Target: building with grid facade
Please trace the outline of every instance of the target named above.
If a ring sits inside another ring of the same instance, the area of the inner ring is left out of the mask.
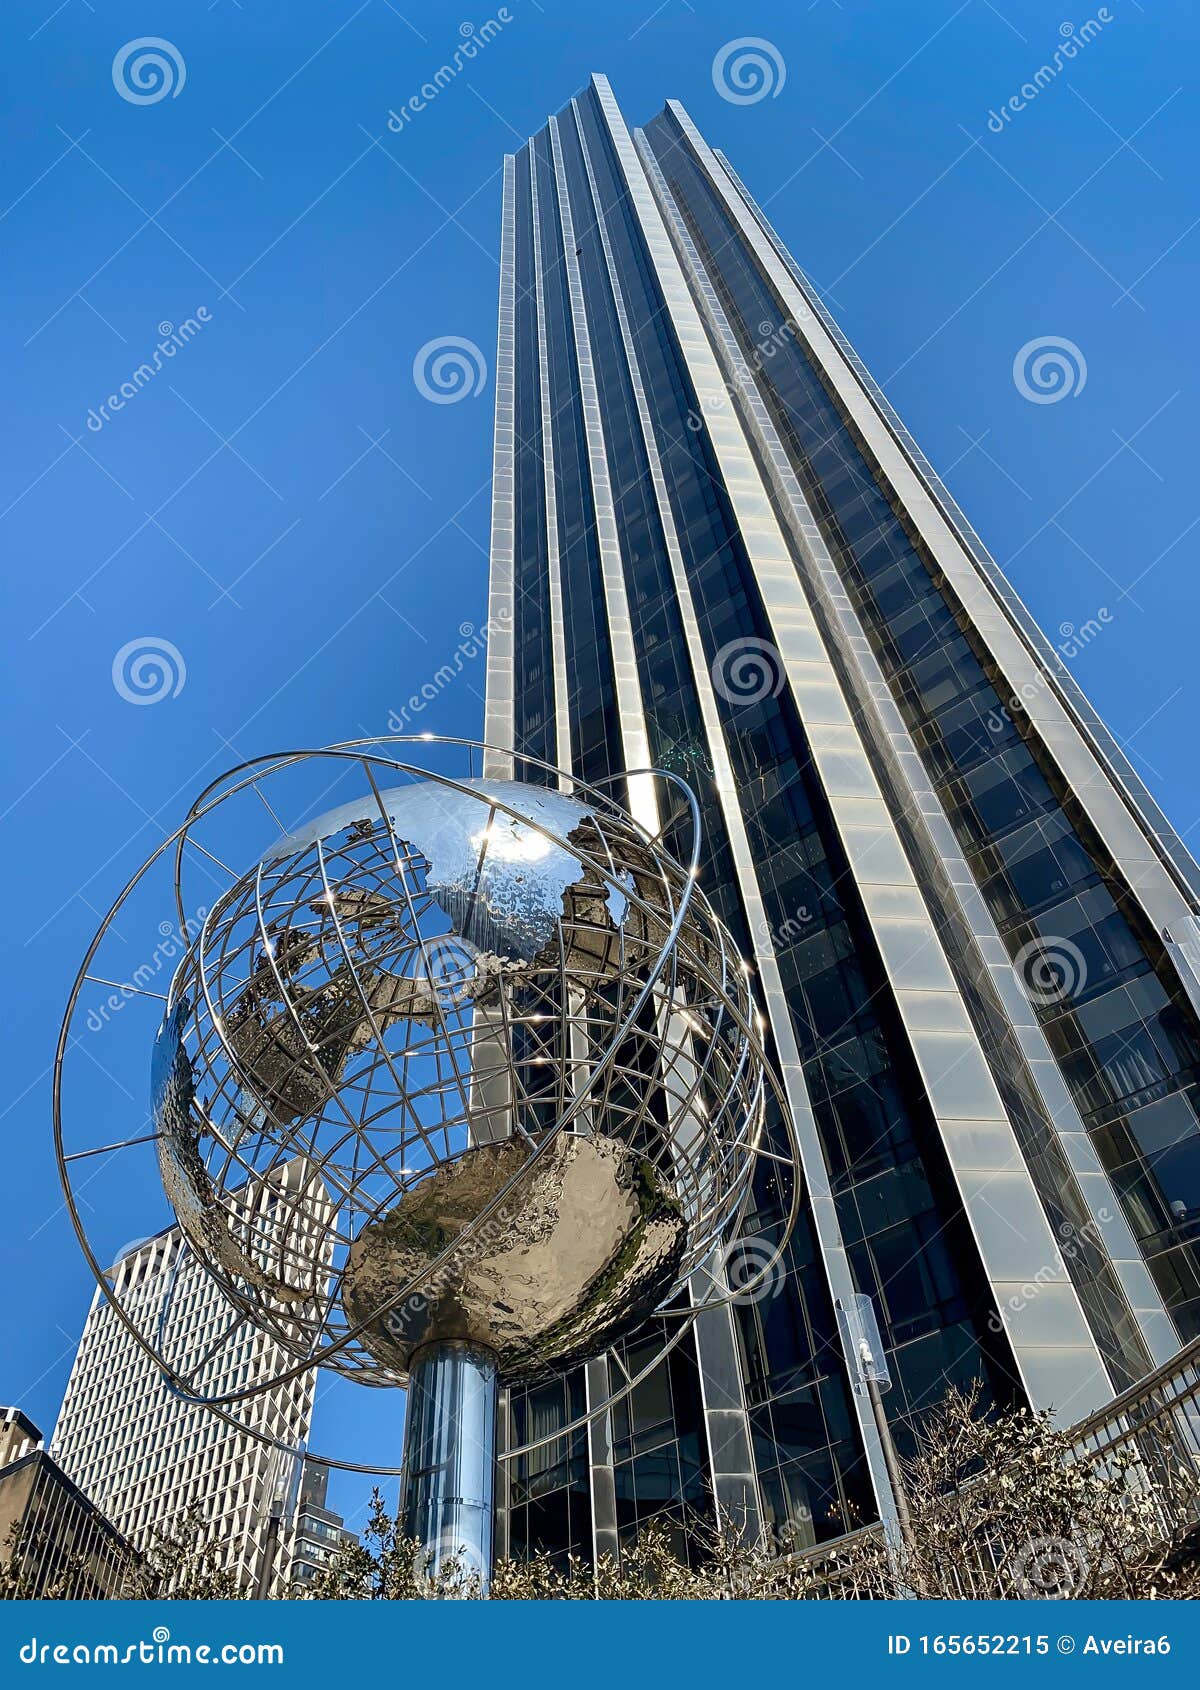
[[[255,1395],[233,1409],[245,1431],[211,1410],[182,1401],[97,1288],[84,1328],[52,1441],[51,1452],[70,1478],[139,1550],[152,1545],[156,1528],[170,1528],[195,1509],[203,1522],[203,1538],[220,1546],[220,1560],[250,1592],[257,1590],[269,1512],[282,1482],[277,1443],[298,1449],[308,1442],[315,1389],[313,1371]],[[158,1334],[162,1352],[182,1370],[194,1368],[205,1393],[218,1395],[273,1378],[295,1361],[275,1340],[236,1315],[174,1226],[124,1253],[110,1272],[115,1292],[141,1331]],[[272,1595],[285,1593],[293,1554],[292,1525],[285,1521],[275,1547]],[[303,1165],[293,1162],[280,1171],[282,1179]]]
[[[597,78],[504,165],[487,712],[490,775],[547,779],[535,759],[597,782],[656,765],[684,774],[702,801],[706,890],[748,957],[803,1151],[807,1206],[781,1275],[755,1299],[702,1317],[692,1338],[593,1426],[508,1463],[497,1552],[608,1550],[647,1519],[724,1501],[803,1545],[895,1511],[870,1406],[851,1388],[837,1334],[836,1303],[862,1291],[874,1298],[895,1387],[888,1404],[900,1442],[949,1384],[981,1379],[991,1397],[1078,1420],[1169,1357],[1200,1328],[1199,870],[736,175],[673,101],[643,130],[628,129],[604,78]],[[654,1352],[651,1332],[559,1384],[511,1395],[503,1433],[523,1445],[602,1400]],[[777,1216],[769,1184],[756,1193],[758,1222]]]

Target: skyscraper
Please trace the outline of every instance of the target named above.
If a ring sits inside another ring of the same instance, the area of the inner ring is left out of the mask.
[[[315,1391],[313,1372],[245,1400],[232,1411],[248,1429],[243,1432],[212,1411],[182,1402],[97,1288],[84,1327],[52,1441],[52,1454],[79,1488],[140,1551],[153,1546],[155,1529],[175,1529],[190,1509],[198,1509],[207,1539],[219,1546],[220,1561],[251,1593],[257,1588],[271,1503],[280,1483],[279,1455],[269,1439],[296,1449],[308,1442]],[[292,1363],[281,1346],[232,1312],[218,1286],[189,1251],[175,1226],[127,1250],[111,1270],[115,1292],[142,1332],[155,1333],[163,1351],[182,1371],[198,1365],[204,1391],[215,1396],[270,1378]],[[286,1524],[276,1547],[272,1594],[286,1592],[292,1552],[291,1527]],[[273,1223],[270,1215],[245,1216],[249,1239]],[[302,1165],[294,1161],[280,1170],[282,1180]]]
[[[781,1277],[730,1315],[704,1315],[690,1339],[604,1419],[511,1464],[499,1551],[606,1549],[644,1520],[716,1498],[812,1542],[894,1511],[878,1437],[867,1402],[849,1385],[834,1308],[859,1290],[873,1297],[895,1386],[888,1405],[900,1441],[950,1383],[981,1379],[991,1397],[1079,1419],[1175,1352],[1200,1326],[1199,870],[723,156],[710,150],[678,103],[632,133],[599,76],[504,165],[487,716],[490,774],[544,778],[532,757],[597,782],[657,764],[683,773],[701,798],[707,844],[703,884],[751,960],[772,1049],[803,1144],[808,1204]],[[512,1396],[506,1435],[522,1444],[571,1419],[653,1352],[653,1335],[557,1386]],[[634,778],[624,796],[649,826],[671,829]]]
[[[343,1546],[358,1542],[356,1535],[345,1527],[343,1517],[327,1507],[329,1469],[318,1462],[305,1460],[301,1471],[293,1537],[291,1581],[299,1589],[310,1587],[317,1576],[329,1563]]]

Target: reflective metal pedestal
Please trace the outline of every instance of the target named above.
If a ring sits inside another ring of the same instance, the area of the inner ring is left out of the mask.
[[[490,1350],[462,1341],[441,1341],[420,1349],[411,1361],[406,1415],[401,1505],[404,1535],[424,1546],[419,1575],[432,1580],[448,1572],[451,1595],[459,1582],[467,1594],[486,1594],[491,1577],[495,1454],[498,1387],[496,1360]]]

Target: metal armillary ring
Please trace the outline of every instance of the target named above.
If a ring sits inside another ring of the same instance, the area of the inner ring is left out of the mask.
[[[773,1086],[745,964],[697,881],[700,835],[697,801],[679,777],[658,771],[627,778],[650,783],[685,863],[604,793],[541,765],[538,782],[453,777],[413,766],[376,741],[258,759],[215,782],[119,897],[86,956],[65,1020],[55,1078],[56,1137],[68,1207],[99,1283],[125,1323],[183,1397],[234,1417],[236,1405],[315,1366],[373,1385],[411,1385],[406,1448],[411,1493],[415,1438],[444,1436],[450,1390],[454,1417],[493,1416],[496,1388],[537,1382],[607,1350],[658,1311],[686,1320],[730,1297],[720,1267],[758,1176],[776,1185],[778,1223],[738,1296],[770,1277],[798,1211],[798,1158],[787,1107],[766,1107]],[[271,1376],[216,1393],[121,1303],[86,1237],[70,1176],[79,1157],[63,1137],[64,1062],[83,991],[112,981],[96,958],[118,912],[172,856],[176,913],[186,946],[170,983],[152,1062],[152,1133],[125,1142],[152,1141],[164,1189],[188,1246],[219,1286],[234,1318],[270,1335],[288,1362]],[[441,1541],[451,1528],[479,1538],[487,1522],[448,1518],[440,1501],[409,1496],[420,1535]],[[312,815],[314,773],[353,794],[315,819],[284,826],[282,815]],[[188,879],[199,870],[218,884],[197,924]]]

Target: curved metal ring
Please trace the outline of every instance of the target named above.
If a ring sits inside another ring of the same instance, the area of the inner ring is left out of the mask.
[[[55,1151],[66,1203],[79,1244],[102,1293],[129,1334],[156,1365],[175,1396],[218,1415],[241,1432],[287,1452],[298,1453],[291,1446],[263,1436],[226,1411],[226,1405],[244,1401],[292,1380],[354,1341],[373,1319],[400,1303],[413,1287],[406,1287],[331,1345],[260,1385],[213,1399],[189,1394],[180,1375],[130,1318],[91,1248],[72,1189],[62,1130],[62,1073],[74,1013],[92,961],[118,910],[166,851],[175,846],[174,886],[180,929],[186,945],[191,943],[182,885],[183,854],[194,825],[238,792],[256,787],[268,774],[306,760],[327,756],[347,763],[378,764],[417,778],[431,778],[428,769],[366,752],[366,748],[390,744],[434,743],[511,755],[507,748],[459,736],[389,735],[317,749],[277,752],[246,761],[215,779],[194,802],[184,823],[152,852],[111,905],[88,949],[69,996],[54,1061],[53,1096]],[[626,771],[595,785],[565,774],[543,760],[530,756],[520,760],[567,782],[572,790],[612,803],[602,788],[644,775],[669,782],[683,797],[692,821],[692,846],[683,895],[657,963],[620,1031],[626,1033],[649,997],[682,926],[695,883],[700,849],[700,807],[689,785],[671,770]],[[799,1214],[801,1190],[799,1147],[786,1099],[763,1049],[758,1030],[730,1003],[730,1017],[762,1061],[789,1141],[790,1158],[771,1157],[790,1166],[793,1175],[791,1201],[777,1244],[757,1274],[737,1290],[740,1299],[765,1282],[781,1259]],[[727,1305],[733,1298],[726,1293],[683,1308],[677,1329],[647,1366],[607,1399],[546,1436],[504,1453],[503,1459],[514,1459],[569,1435],[624,1398],[682,1338],[703,1311]],[[545,834],[607,880],[610,875],[595,857],[543,827]],[[519,1177],[515,1175],[463,1232],[468,1237],[498,1207]],[[342,1470],[391,1476],[394,1470],[321,1457],[322,1463]],[[441,774],[431,777],[453,789],[477,797],[477,789]],[[544,1142],[549,1143],[583,1105],[587,1096],[576,1101]],[[648,845],[660,839],[621,809],[621,819],[632,824]],[[490,804],[519,821],[523,819],[517,810],[492,796]],[[739,1223],[751,1196],[750,1182],[733,1218]],[[616,1040],[596,1069],[605,1072],[615,1056]],[[436,1269],[462,1241],[457,1239],[432,1265]],[[757,1157],[761,1124],[748,1151]],[[675,1318],[675,1310],[659,1310],[659,1318]],[[630,892],[632,901],[651,911],[643,899]],[[143,1140],[130,1140],[111,1148],[118,1149]],[[534,1148],[530,1161],[540,1154],[545,1144]]]

